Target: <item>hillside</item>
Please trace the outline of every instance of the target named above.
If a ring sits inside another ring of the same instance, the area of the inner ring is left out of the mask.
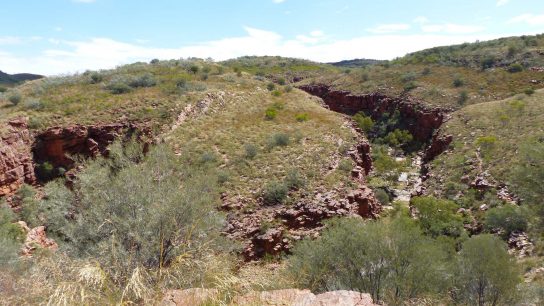
[[[0,71],[0,85],[11,85],[23,82],[26,81],[39,79],[44,77],[40,75],[26,73],[14,74],[11,75]]]
[[[112,69],[25,81],[0,93],[0,200],[4,202],[0,210],[0,298],[7,304],[142,304],[187,302],[189,292],[205,305],[250,304],[261,299],[331,298],[347,297],[391,305],[469,305],[479,299],[498,305],[537,305],[543,301],[544,219],[542,180],[544,171],[544,69],[540,51],[544,46],[542,34],[424,50],[392,61],[351,60],[327,64],[292,58],[247,56],[222,62],[194,58],[133,63]],[[494,287],[493,291],[478,292],[476,274]]]

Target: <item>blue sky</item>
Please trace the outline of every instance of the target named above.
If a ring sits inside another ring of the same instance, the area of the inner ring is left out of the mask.
[[[505,36],[544,33],[544,0],[382,0],[378,1],[354,0],[202,0],[195,1],[171,0],[19,0],[5,1],[0,6],[0,70],[11,73],[20,72],[34,72],[48,75],[70,73],[91,69],[113,68],[117,65],[156,58],[167,59],[193,56],[221,60],[246,55],[277,55],[304,58],[319,61],[335,61],[354,58],[390,59],[407,53],[434,46],[491,39]]]

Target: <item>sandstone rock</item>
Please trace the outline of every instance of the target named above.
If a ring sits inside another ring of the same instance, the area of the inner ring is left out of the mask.
[[[207,302],[213,301],[218,298],[219,292],[217,289],[191,288],[192,289],[178,290],[169,290],[165,293],[161,302],[161,305],[166,306],[194,306],[204,304]]]
[[[292,289],[277,290],[257,292],[250,292],[246,294],[234,296],[229,305],[244,306],[266,305],[275,306],[376,306],[379,304],[374,304],[369,294],[343,290],[333,291],[315,295],[310,290]],[[221,302],[218,289],[191,288],[182,290],[168,290],[164,295],[160,304],[166,306],[195,306],[208,303],[217,303]]]
[[[45,228],[44,226],[40,226],[30,229],[24,221],[19,221],[18,223],[21,227],[27,234],[26,238],[21,250],[21,255],[24,256],[31,257],[34,252],[39,248],[54,251],[58,249],[57,243],[52,239],[46,237]]]
[[[52,127],[37,135],[34,147],[34,154],[37,162],[49,161],[55,167],[64,167],[66,170],[72,168],[74,164],[73,156],[80,155],[87,157],[95,157],[100,155],[107,156],[109,151],[106,149],[110,144],[117,139],[127,138],[138,135],[140,136],[149,133],[149,129],[142,125],[137,125],[126,122],[109,124],[102,124],[87,126],[77,125],[65,127]]]
[[[33,138],[28,129],[26,118],[20,118],[10,121],[7,125],[6,132],[0,136],[0,197],[12,194],[21,187],[24,183],[31,184],[35,184],[36,180],[34,172],[34,168],[31,147]]]
[[[347,198],[350,203],[356,203],[358,206],[358,214],[365,218],[374,218],[378,217],[379,213],[381,210],[381,205],[377,202],[371,189],[366,186],[360,186],[358,189],[350,193]]]
[[[526,233],[516,231],[511,233],[508,240],[509,252],[519,258],[527,257],[532,255],[534,251],[534,244],[530,240]]]
[[[424,162],[428,162],[432,160],[439,155],[446,151],[453,139],[453,135],[442,135],[438,132],[433,135],[430,145],[425,149],[423,160]]]

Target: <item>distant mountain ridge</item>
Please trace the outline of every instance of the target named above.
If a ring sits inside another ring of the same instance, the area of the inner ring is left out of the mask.
[[[11,74],[3,73],[5,72],[0,71],[0,84],[14,84],[29,80],[34,80],[39,79],[45,77],[41,75],[27,73]]]

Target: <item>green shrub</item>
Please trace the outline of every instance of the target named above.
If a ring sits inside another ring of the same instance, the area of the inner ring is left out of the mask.
[[[127,83],[129,82],[126,78],[120,77],[114,77],[109,83],[106,87],[113,94],[122,94],[127,93],[132,91],[132,87]]]
[[[22,100],[22,95],[18,92],[14,92],[8,96],[8,101],[10,102],[14,105],[18,105]]]
[[[293,89],[294,88],[290,85],[288,85],[284,87],[284,91],[287,93],[291,92]]]
[[[200,69],[199,70],[199,66],[195,65],[191,65],[189,68],[189,71],[194,74],[197,74]]]
[[[157,82],[152,74],[146,73],[146,74],[132,78],[129,82],[129,86],[134,88],[143,87],[151,87],[156,86]]]
[[[275,84],[271,82],[267,84],[267,87],[268,91],[273,91],[275,88]]]
[[[476,139],[476,144],[480,147],[483,152],[481,153],[487,154],[495,147],[497,140],[498,139],[494,136],[481,136]]]
[[[273,96],[277,97],[281,96],[281,91],[277,90],[273,90],[272,93]]]
[[[306,113],[299,113],[301,114],[296,114],[295,117],[296,121],[300,122],[304,122],[308,120],[309,119],[309,115]]]
[[[41,181],[49,181],[53,179],[58,176],[57,175],[56,170],[52,164],[48,162],[43,162],[45,163],[37,164],[36,169],[36,174],[37,178]]]
[[[352,172],[350,171],[354,168],[354,164],[353,161],[349,158],[347,159],[343,159],[339,162],[338,167],[339,170],[347,173]]]
[[[460,94],[457,103],[462,106],[463,105],[467,102],[469,98],[468,93],[467,91],[463,90]]]
[[[160,63],[160,60],[158,59],[152,59],[150,62],[150,64],[155,65]]]
[[[278,82],[278,84],[283,86],[284,85],[286,84],[286,80],[283,78],[279,78],[277,82]]]
[[[454,87],[460,87],[464,85],[465,84],[464,80],[459,77],[455,77],[452,84],[453,84]]]
[[[92,72],[89,77],[90,77],[90,83],[93,84],[97,84],[103,81],[103,75],[98,72]]]
[[[2,86],[0,86],[0,93],[3,93],[7,91],[8,89],[6,87]]]
[[[413,136],[412,135],[409,131],[405,130],[395,129],[394,131],[389,133],[384,139],[385,142],[393,147],[400,147],[409,143],[413,140]]]
[[[381,188],[379,188],[373,191],[377,200],[383,205],[389,205],[391,201],[391,200],[388,193],[383,189]]]
[[[512,232],[517,231],[526,231],[528,227],[528,215],[526,211],[519,207],[511,205],[505,205],[505,206],[493,208],[487,211],[485,217],[485,225],[488,230],[498,230],[502,233],[504,238],[507,238]]]
[[[414,82],[408,82],[410,83],[406,83],[403,87],[404,91],[407,92],[408,92],[418,87],[416,83]]]
[[[418,228],[407,218],[399,218],[392,221],[376,221],[366,222],[353,218],[343,218],[330,221],[319,238],[313,240],[307,239],[296,244],[286,269],[298,288],[306,288],[317,293],[334,290],[353,290],[370,293],[375,303],[384,301],[391,305],[398,305],[410,298],[422,297],[427,294],[446,290],[447,275],[442,269],[446,267],[447,257],[440,245],[422,235]]]
[[[367,133],[371,131],[374,126],[374,122],[370,116],[366,116],[363,112],[359,112],[353,116],[353,120],[357,123],[358,127]]]
[[[462,218],[456,213],[458,206],[453,201],[438,199],[431,196],[426,197],[416,197],[411,200],[411,204],[418,210],[418,222],[425,233],[434,237],[445,235],[459,237],[463,230],[463,225]]]
[[[288,172],[284,180],[284,183],[287,188],[293,190],[297,190],[304,186],[305,185],[305,181],[303,177],[301,175],[298,170],[294,169]]]
[[[270,107],[265,110],[265,118],[268,120],[272,120],[276,118],[277,114],[277,110],[275,108],[271,107]]]
[[[245,144],[244,147],[245,153],[245,157],[248,159],[253,159],[257,155],[258,151],[257,147],[255,145],[251,144]]]
[[[425,67],[422,72],[422,75],[429,75],[431,73],[431,69],[429,67]]]
[[[526,95],[530,95],[529,96],[534,94],[535,92],[536,91],[532,88],[528,88],[524,90],[524,92]]]
[[[216,163],[218,159],[217,158],[216,154],[215,154],[211,152],[204,152],[200,157],[200,162],[201,164]]]
[[[481,63],[481,66],[483,70],[494,67],[495,62],[495,58],[491,56],[488,56],[484,58]]]
[[[278,182],[271,182],[265,186],[262,194],[263,198],[264,204],[268,205],[281,204],[286,198],[288,194],[288,188],[285,184]]]
[[[523,71],[523,66],[521,64],[517,63],[512,63],[507,69],[507,71],[511,73],[515,73]]]
[[[35,98],[28,98],[30,99],[26,99],[23,104],[23,107],[28,110],[40,110],[44,108],[44,107],[40,100]]]
[[[506,245],[496,237],[492,235],[485,234],[471,237],[463,244],[462,249],[458,257],[458,262],[454,280],[454,287],[452,291],[452,296],[455,302],[465,305],[515,305],[515,298],[517,286],[522,279],[514,259],[508,254]]]
[[[289,145],[290,142],[290,138],[288,134],[284,133],[277,133],[273,135],[271,139],[271,143],[272,147],[279,146],[285,146]]]

